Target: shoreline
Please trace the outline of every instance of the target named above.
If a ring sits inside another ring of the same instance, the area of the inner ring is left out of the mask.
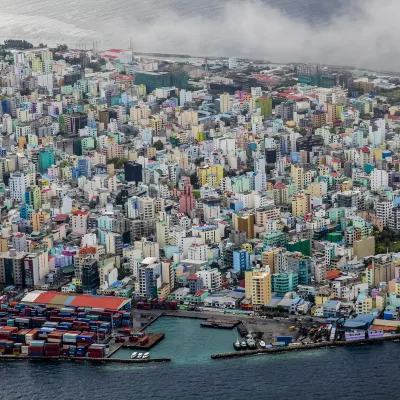
[[[172,360],[170,358],[150,359],[127,359],[105,358],[98,358],[100,359],[81,357],[83,358],[57,357],[40,357],[24,356],[4,355],[0,357],[0,361],[23,361],[46,362],[67,362],[90,363],[105,364],[109,363],[136,364],[159,363],[169,362]]]
[[[300,344],[297,346],[278,347],[267,349],[262,349],[241,351],[217,354],[211,356],[212,359],[220,359],[233,358],[246,357],[258,355],[280,354],[280,353],[296,351],[302,351],[319,349],[323,349],[339,347],[352,347],[364,345],[373,345],[388,342],[400,341],[400,334],[396,335],[370,339],[357,340],[353,341],[331,342],[307,344]]]

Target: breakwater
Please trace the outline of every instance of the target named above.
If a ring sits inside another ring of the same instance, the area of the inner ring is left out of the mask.
[[[169,362],[172,360],[170,358],[136,359],[128,359],[106,358],[97,358],[99,359],[82,357],[83,358],[57,357],[38,357],[24,356],[4,355],[0,357],[0,361],[21,361],[44,362],[64,362],[87,363],[107,364],[112,363],[135,364],[158,363]]]
[[[378,338],[365,339],[361,340],[347,341],[328,342],[307,344],[300,344],[291,346],[270,348],[271,349],[264,349],[241,351],[226,353],[219,354],[215,354],[210,357],[213,359],[218,359],[233,358],[251,356],[258,355],[279,354],[284,352],[299,351],[304,351],[309,350],[339,347],[355,346],[376,344],[393,341],[400,341],[400,335],[392,335]]]

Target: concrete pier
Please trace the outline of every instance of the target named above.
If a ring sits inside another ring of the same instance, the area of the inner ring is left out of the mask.
[[[349,341],[342,341],[317,343],[307,344],[300,344],[292,346],[269,348],[271,349],[262,349],[242,351],[238,351],[229,353],[217,354],[211,356],[212,359],[234,358],[258,355],[280,354],[285,352],[310,350],[331,348],[338,347],[345,347],[377,344],[387,342],[396,341],[400,341],[400,335],[392,335],[378,338],[365,339],[361,340]]]

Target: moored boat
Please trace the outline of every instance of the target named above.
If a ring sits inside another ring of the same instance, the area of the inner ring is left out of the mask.
[[[233,344],[233,345],[236,351],[237,350],[241,350],[241,344],[238,338]]]

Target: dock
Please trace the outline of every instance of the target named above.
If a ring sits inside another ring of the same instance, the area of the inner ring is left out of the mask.
[[[235,320],[229,321],[225,320],[225,321],[214,319],[210,318],[212,319],[208,319],[200,324],[202,328],[203,327],[219,329],[228,329],[230,330],[237,326],[240,322],[241,321]]]
[[[280,353],[295,351],[301,351],[332,348],[339,347],[349,347],[353,346],[381,344],[387,342],[400,341],[400,334],[368,339],[349,341],[343,341],[303,344],[299,344],[291,346],[270,348],[268,349],[260,349],[254,350],[238,351],[229,353],[217,354],[211,356],[212,359],[217,359],[234,358],[250,356],[261,355],[282,354]]]
[[[149,336],[149,340],[146,344],[140,345],[139,341],[135,343],[129,341],[122,344],[120,348],[137,349],[147,350],[153,347],[154,346],[163,339],[164,339],[165,335],[164,333],[147,333],[148,338]]]
[[[244,337],[248,334],[248,330],[244,324],[243,322],[240,322],[237,326],[238,331],[241,336]]]
[[[0,357],[0,362],[5,361],[18,361],[41,362],[69,362],[84,363],[107,364],[111,363],[132,364],[161,363],[172,361],[170,358],[162,358],[158,359],[154,358],[142,359],[127,359],[105,358],[98,358],[76,357],[45,357],[47,356],[40,357],[24,356],[4,355]]]

